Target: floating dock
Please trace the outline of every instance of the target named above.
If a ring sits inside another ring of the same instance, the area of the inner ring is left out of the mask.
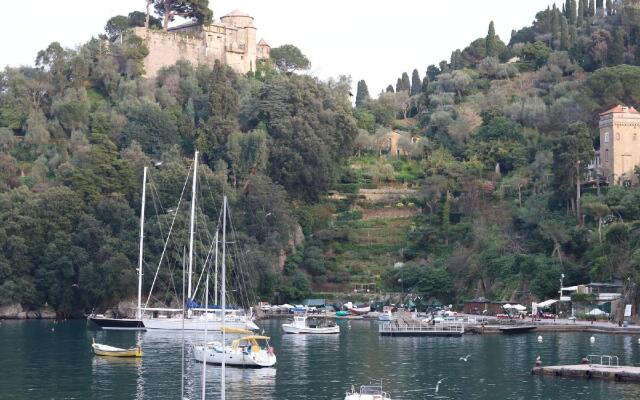
[[[464,333],[464,324],[449,324],[441,323],[433,325],[427,324],[396,324],[391,322],[389,323],[384,323],[379,326],[379,334],[382,336],[432,336],[455,337],[461,337]]]
[[[640,367],[634,366],[619,366],[618,356],[600,355],[589,355],[584,359],[585,363],[573,365],[539,366],[535,366],[530,373],[533,375],[548,375],[552,376],[591,379],[609,380],[621,382],[633,382],[640,383]]]

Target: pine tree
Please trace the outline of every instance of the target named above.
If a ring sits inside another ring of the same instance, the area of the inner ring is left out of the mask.
[[[560,43],[560,50],[565,51],[569,50],[569,31],[568,22],[566,17],[562,16],[561,19]]]
[[[489,26],[488,33],[486,39],[486,55],[489,57],[498,57],[498,51],[497,38],[496,38],[494,22],[491,21]]]
[[[393,84],[392,86],[391,84],[387,86],[386,91],[388,93],[394,93],[394,91]]]
[[[402,75],[401,80],[402,86],[402,90],[407,92],[408,93],[410,92],[411,86],[410,78],[406,72],[403,72]]]
[[[398,78],[397,80],[395,90],[397,94],[403,90],[403,86],[401,78]]]
[[[612,0],[606,0],[606,12],[608,16],[612,16],[613,14],[613,9]]]
[[[357,89],[355,105],[357,108],[360,107],[366,103],[370,98],[370,97],[367,85],[364,79],[357,82]]]
[[[421,90],[422,83],[417,69],[414,69],[412,73],[411,84],[411,89],[410,93],[412,97],[413,96],[420,94]]]

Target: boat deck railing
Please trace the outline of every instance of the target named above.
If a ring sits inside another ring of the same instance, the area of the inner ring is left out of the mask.
[[[589,360],[589,364],[607,367],[619,367],[619,360],[618,356],[604,355],[588,355],[587,358]]]
[[[379,325],[379,333],[435,333],[437,332],[464,333],[464,324],[460,323],[449,323],[427,324],[406,324],[402,323],[398,324],[392,323],[388,323]]]

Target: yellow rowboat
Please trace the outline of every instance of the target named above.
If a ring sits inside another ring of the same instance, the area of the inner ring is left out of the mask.
[[[101,344],[95,343],[95,340],[93,340],[92,347],[95,354],[101,356],[124,357],[142,357],[143,353],[140,346],[135,347],[127,349],[124,349]]]

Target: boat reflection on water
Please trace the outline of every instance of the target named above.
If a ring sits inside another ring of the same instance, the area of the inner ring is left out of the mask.
[[[277,369],[273,367],[265,368],[226,368],[225,372],[226,395],[226,399],[259,399],[264,400],[275,399],[276,387],[276,375]],[[207,381],[207,398],[219,398],[220,388],[220,377],[221,367],[216,365],[209,364],[206,369]],[[199,367],[197,374],[201,373]]]

